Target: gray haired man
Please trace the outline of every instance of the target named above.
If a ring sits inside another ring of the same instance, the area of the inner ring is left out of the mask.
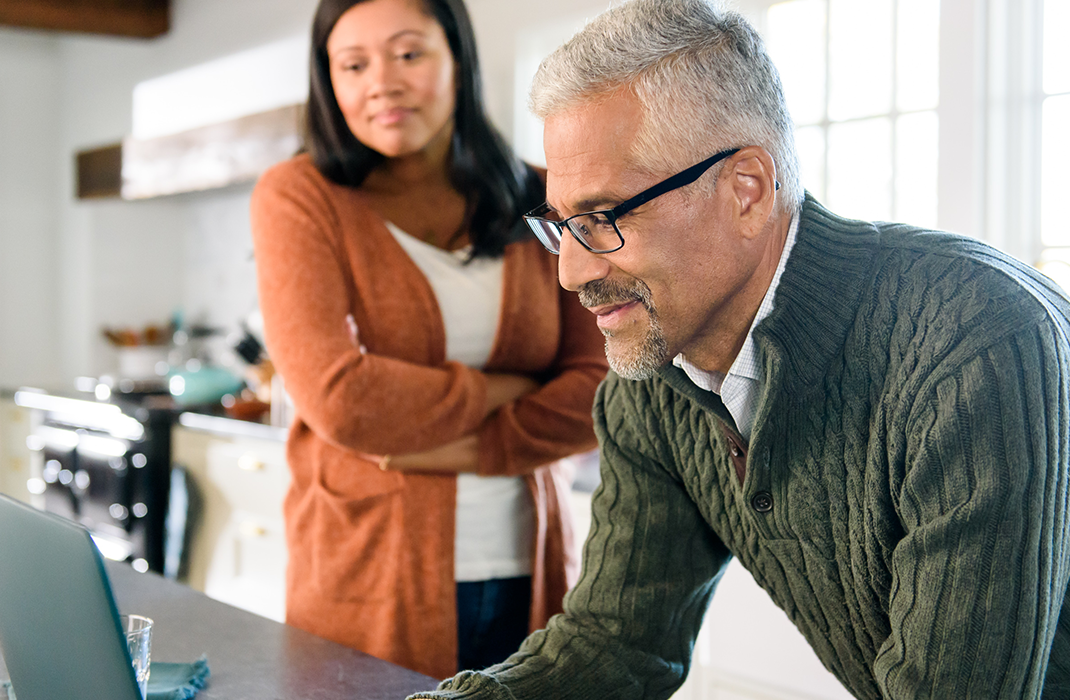
[[[780,81],[756,32],[740,17],[702,0],[634,0],[604,13],[543,63],[533,87],[532,105],[545,124],[548,203],[527,217],[543,244],[560,255],[559,278],[598,317],[612,368],[594,407],[602,464],[581,580],[565,599],[565,609],[503,664],[449,679],[425,698],[668,698],[684,679],[704,612],[728,560],[735,556],[794,622],[829,670],[858,698],[1070,698],[1070,612],[1063,614],[1070,568],[1070,357],[1068,301],[1052,283],[1029,268],[971,239],[891,224],[850,221],[834,215],[803,192]]]

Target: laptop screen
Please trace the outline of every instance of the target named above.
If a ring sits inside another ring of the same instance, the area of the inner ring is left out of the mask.
[[[58,700],[64,698],[84,700],[141,700],[139,691],[103,562],[87,530],[78,524],[38,510],[0,494],[0,648],[18,700]]]

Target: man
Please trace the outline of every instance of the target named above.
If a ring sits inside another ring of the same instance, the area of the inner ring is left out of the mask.
[[[544,244],[560,253],[559,278],[599,319],[612,369],[594,405],[603,469],[581,579],[558,615],[503,665],[458,675],[424,698],[668,698],[684,678],[704,611],[729,558],[735,555],[803,633],[827,668],[858,698],[1070,698],[1070,613],[1062,615],[1070,566],[1068,537],[1070,379],[1069,304],[1055,286],[1033,270],[971,239],[895,225],[844,220],[803,193],[779,79],[756,33],[743,19],[700,0],[635,0],[603,14],[542,64],[533,87],[533,107],[545,123],[548,204],[528,217]]]

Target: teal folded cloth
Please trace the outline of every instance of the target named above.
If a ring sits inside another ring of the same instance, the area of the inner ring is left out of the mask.
[[[196,661],[190,664],[151,662],[147,692],[147,700],[191,700],[200,689],[204,688],[210,675],[207,658],[203,656]]]
[[[147,691],[147,700],[191,700],[199,690],[204,688],[210,675],[206,657],[202,657],[191,664],[152,662]],[[0,681],[0,700],[16,700],[14,692],[9,681]]]

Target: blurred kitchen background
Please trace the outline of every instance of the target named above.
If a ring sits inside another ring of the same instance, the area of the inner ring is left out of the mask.
[[[179,578],[212,596],[281,619],[285,550],[279,506],[288,478],[283,451],[288,412],[285,394],[260,348],[255,275],[247,208],[255,174],[300,146],[300,106],[307,96],[307,38],[314,0],[0,0],[0,490],[88,522],[116,558]],[[733,3],[763,31],[783,76],[798,133],[805,185],[836,212],[862,218],[902,220],[977,236],[1070,284],[1070,221],[1064,212],[1070,176],[1070,0],[739,0]],[[677,698],[848,698],[746,573],[733,565],[723,581],[697,648],[691,677]],[[525,158],[541,165],[541,127],[525,110],[527,86],[541,58],[609,4],[606,0],[467,0],[479,43],[489,115]],[[577,516],[583,521],[593,483],[587,478],[576,491]]]

